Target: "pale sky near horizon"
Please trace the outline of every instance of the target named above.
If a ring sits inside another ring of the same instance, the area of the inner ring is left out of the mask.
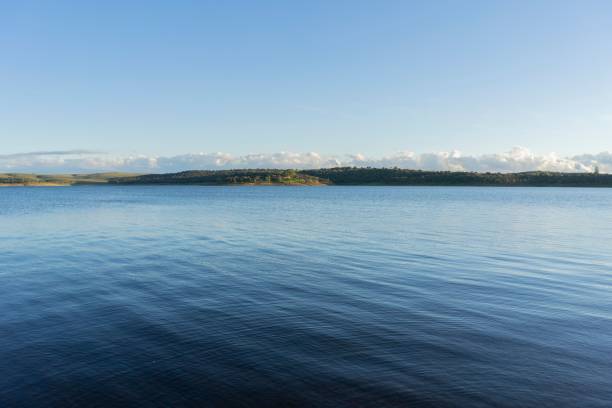
[[[108,1],[26,1],[0,2],[0,155],[36,151],[78,149],[125,154],[166,155],[218,151],[236,154],[288,151],[381,156],[403,151],[429,152],[459,150],[468,154],[498,153],[520,145],[539,153],[556,152],[563,155],[612,151],[612,1]]]

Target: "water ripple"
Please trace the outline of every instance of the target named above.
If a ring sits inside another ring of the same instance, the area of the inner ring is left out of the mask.
[[[167,406],[421,406],[425,407],[478,406],[606,407],[612,405],[612,212],[609,205],[612,191],[598,189],[374,188],[155,187],[80,187],[61,189],[6,189],[0,200],[0,406],[99,406],[122,405]]]

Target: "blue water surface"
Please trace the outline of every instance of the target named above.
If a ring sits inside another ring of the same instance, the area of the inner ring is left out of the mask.
[[[0,407],[188,406],[455,407],[612,407],[612,189],[413,187],[313,187],[85,186],[65,188],[0,188]]]

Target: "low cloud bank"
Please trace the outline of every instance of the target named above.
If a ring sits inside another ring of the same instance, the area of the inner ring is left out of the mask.
[[[160,173],[199,169],[271,168],[287,168],[302,169],[344,166],[396,167],[411,169],[492,172],[554,171],[563,172],[593,172],[597,167],[603,173],[612,173],[612,152],[604,152],[597,154],[585,154],[568,157],[561,157],[553,153],[545,155],[537,155],[525,148],[517,147],[505,153],[478,155],[463,155],[457,151],[418,154],[408,151],[378,158],[367,157],[363,155],[328,156],[313,152],[305,153],[294,153],[284,152],[268,154],[252,154],[239,156],[223,153],[207,153],[189,154],[167,157],[157,157],[140,155],[126,156],[119,156],[83,150],[37,152],[0,155],[0,172],[65,173],[114,171]]]

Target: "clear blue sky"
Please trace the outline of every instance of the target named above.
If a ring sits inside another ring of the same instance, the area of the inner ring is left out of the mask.
[[[30,1],[0,2],[0,154],[57,149],[87,149],[111,152],[169,155],[182,153],[223,151],[238,155],[253,152],[304,151],[382,155],[401,150],[424,152],[457,149],[469,154],[505,151],[518,144],[539,152],[571,154],[612,150],[612,1],[332,1]]]

